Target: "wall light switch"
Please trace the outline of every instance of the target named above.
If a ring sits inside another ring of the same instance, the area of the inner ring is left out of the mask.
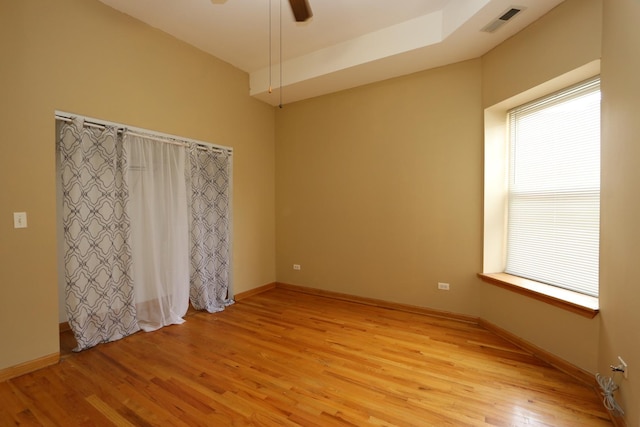
[[[14,228],[27,228],[27,216],[26,212],[14,212]]]

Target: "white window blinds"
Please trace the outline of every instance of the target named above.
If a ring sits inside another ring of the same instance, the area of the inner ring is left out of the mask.
[[[513,109],[509,113],[510,147],[510,166],[506,273],[595,296],[598,295],[599,253],[600,161],[600,82],[598,77],[553,95]]]

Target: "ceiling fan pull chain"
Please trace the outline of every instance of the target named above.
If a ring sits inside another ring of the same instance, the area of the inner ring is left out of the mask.
[[[283,108],[282,99],[282,94],[283,90],[282,85],[282,74],[283,76],[282,65],[283,62],[282,57],[282,0],[280,0],[280,6],[279,29],[279,58],[280,64],[279,71],[280,75],[279,90],[279,108]]]
[[[269,35],[268,40],[269,46],[268,50],[269,56],[269,82],[268,93],[271,94],[272,92],[272,2],[273,1],[269,0],[268,5],[268,15],[269,13],[268,22],[268,27]]]

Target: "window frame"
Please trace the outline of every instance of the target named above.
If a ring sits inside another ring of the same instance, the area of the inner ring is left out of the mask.
[[[506,262],[506,239],[508,204],[507,198],[508,190],[508,159],[509,149],[507,112],[511,109],[543,97],[600,75],[600,60],[595,60],[578,68],[540,84],[485,108],[484,113],[485,152],[484,157],[484,232],[482,272],[477,274],[482,281],[575,313],[588,318],[594,318],[599,313],[599,302],[597,298],[504,273]]]
[[[600,181],[600,76],[598,75],[507,111],[509,138],[509,170],[506,260],[505,273],[591,296],[598,297]],[[589,99],[590,109],[581,117],[574,116],[576,120],[585,120],[597,112],[597,123],[590,120],[577,127],[575,121],[568,123],[563,120],[554,124],[557,116],[544,116],[546,112],[582,99]],[[556,131],[564,134],[573,149],[569,155],[563,140],[558,140]],[[550,259],[550,254],[557,252],[567,263],[556,262],[557,257]],[[553,133],[545,135],[537,130],[541,126],[546,129],[554,129]],[[578,223],[569,219],[571,215],[578,215],[583,221]],[[532,120],[536,130],[524,131]],[[540,167],[552,175],[540,176]],[[528,150],[531,157],[516,156]],[[536,152],[538,146],[545,147],[544,153]],[[576,173],[587,181],[576,179]],[[565,236],[559,240],[555,233]],[[549,153],[557,153],[550,158]],[[596,93],[598,102],[594,103]],[[545,156],[544,161],[538,156]],[[569,128],[572,133],[566,133]]]

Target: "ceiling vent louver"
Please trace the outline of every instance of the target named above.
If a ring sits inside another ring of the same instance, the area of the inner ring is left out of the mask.
[[[521,12],[526,9],[523,7],[519,7],[513,6],[506,11],[500,16],[491,22],[481,29],[481,31],[490,33],[494,32],[508,21]]]

